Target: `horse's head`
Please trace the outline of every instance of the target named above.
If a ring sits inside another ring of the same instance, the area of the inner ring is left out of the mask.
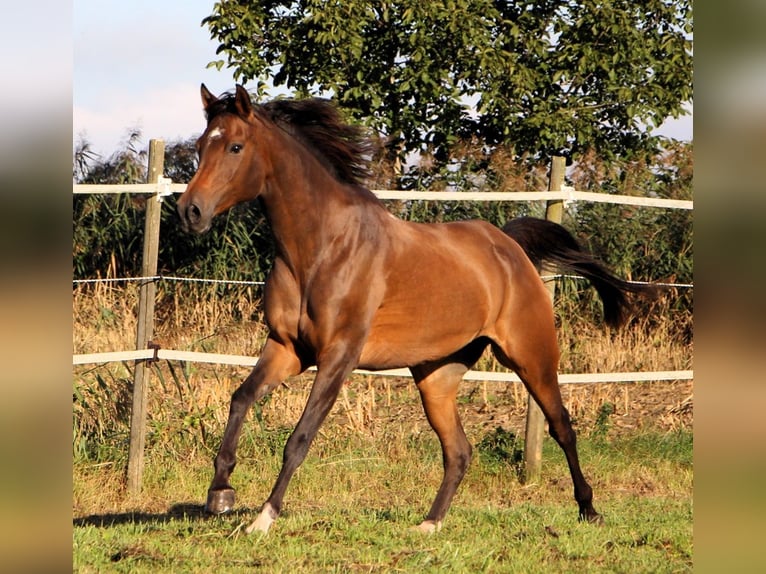
[[[209,229],[214,216],[241,202],[256,198],[261,192],[270,167],[267,154],[268,140],[267,130],[259,130],[265,120],[258,116],[247,92],[241,85],[237,85],[235,94],[217,98],[202,84],[201,89],[202,102],[208,119],[207,127],[196,143],[199,160],[199,167],[178,202],[177,207],[184,230],[203,233]]]

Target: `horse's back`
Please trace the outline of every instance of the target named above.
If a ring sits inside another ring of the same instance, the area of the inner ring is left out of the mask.
[[[504,286],[523,278],[539,281],[538,274],[519,244],[497,227],[483,220],[468,220],[446,223],[429,223],[423,224],[404,222],[398,237],[390,243],[400,251],[400,259],[406,268],[410,262],[417,261],[422,273],[428,273],[441,283],[447,276],[456,281],[458,275],[467,287],[474,288],[476,283],[490,284],[497,283]]]

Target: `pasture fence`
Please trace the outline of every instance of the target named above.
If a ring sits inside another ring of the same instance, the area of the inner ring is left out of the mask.
[[[138,325],[135,350],[73,354],[73,365],[128,361],[135,361],[127,477],[128,492],[140,492],[143,474],[149,365],[160,359],[166,360],[248,366],[255,366],[257,357],[165,349],[152,342],[156,285],[159,280],[261,285],[260,281],[239,281],[199,278],[162,276],[157,274],[160,234],[160,212],[163,198],[184,192],[186,184],[173,182],[162,176],[164,165],[164,144],[163,140],[151,139],[149,145],[147,184],[73,184],[73,194],[148,194],[155,197],[146,203],[141,277],[74,280],[75,283],[139,281]],[[372,190],[381,199],[408,201],[413,200],[491,202],[546,201],[546,219],[560,223],[563,210],[568,202],[580,201],[685,210],[693,209],[693,201],[578,191],[564,185],[565,161],[560,157],[553,157],[551,165],[548,190],[532,192],[477,192]],[[671,370],[667,371],[606,373],[559,374],[560,384],[585,384],[625,382],[693,380],[693,370]],[[544,419],[538,406],[530,396],[528,402],[525,438],[525,481],[532,482],[540,475]],[[521,382],[514,373],[469,370],[464,377],[466,381]],[[355,373],[382,376],[407,377],[412,376],[407,368],[372,372],[358,369]],[[546,281],[550,294],[554,296],[555,282]],[[692,284],[671,284],[676,287],[693,288]],[[545,279],[553,278],[545,268],[542,272]]]

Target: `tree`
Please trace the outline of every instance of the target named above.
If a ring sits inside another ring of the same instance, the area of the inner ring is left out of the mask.
[[[544,160],[554,153],[574,157],[593,147],[603,158],[653,150],[657,142],[644,128],[686,113],[683,106],[692,99],[691,0],[519,0],[512,2],[485,0],[259,0],[224,0],[215,3],[212,14],[203,20],[224,58],[210,63],[220,69],[227,64],[240,81],[259,80],[256,92],[263,96],[268,82],[291,89],[298,95],[332,95],[351,115],[385,136],[390,160],[413,151],[428,154],[442,167],[449,161],[454,143],[473,139],[490,146],[511,145],[516,154]]]
[[[195,145],[196,141],[196,137],[192,137],[185,140],[174,141],[170,142],[165,146],[164,161],[164,176],[171,179],[174,182],[189,182],[198,168],[198,159]]]

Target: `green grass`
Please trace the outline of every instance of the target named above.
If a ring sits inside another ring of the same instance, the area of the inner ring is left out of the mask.
[[[562,454],[549,438],[544,445],[544,471],[538,484],[524,486],[517,480],[514,457],[495,456],[504,444],[512,450],[518,447],[514,441],[475,440],[475,458],[440,532],[428,536],[409,531],[426,513],[441,477],[439,446],[430,434],[382,430],[375,439],[329,427],[317,440],[288,490],[283,512],[266,537],[244,535],[244,529],[269,492],[280,464],[283,432],[259,430],[243,437],[240,461],[232,479],[239,499],[235,513],[213,518],[202,515],[201,506],[211,473],[210,453],[178,447],[171,455],[158,444],[148,452],[144,491],[139,498],[124,495],[123,470],[118,465],[80,461],[74,465],[73,570],[81,572],[415,572],[684,572],[692,569],[692,439],[690,431],[667,433],[649,432],[609,439],[600,435],[580,438],[581,461],[595,492],[595,506],[607,519],[603,528],[578,523],[571,483]]]
[[[671,572],[691,570],[690,530],[678,526],[690,521],[690,512],[684,503],[627,499],[618,504],[624,516],[619,522],[599,528],[572,522],[572,513],[556,506],[525,504],[513,509],[453,509],[448,525],[438,534],[427,536],[407,530],[419,517],[415,513],[372,509],[339,509],[332,506],[307,512],[287,512],[266,537],[242,535],[243,514],[211,519],[151,515],[110,527],[84,526],[75,529],[74,566],[77,571],[168,572],[252,571],[255,566],[269,572],[434,571],[471,572]],[[610,504],[608,510],[617,511],[617,504]]]

